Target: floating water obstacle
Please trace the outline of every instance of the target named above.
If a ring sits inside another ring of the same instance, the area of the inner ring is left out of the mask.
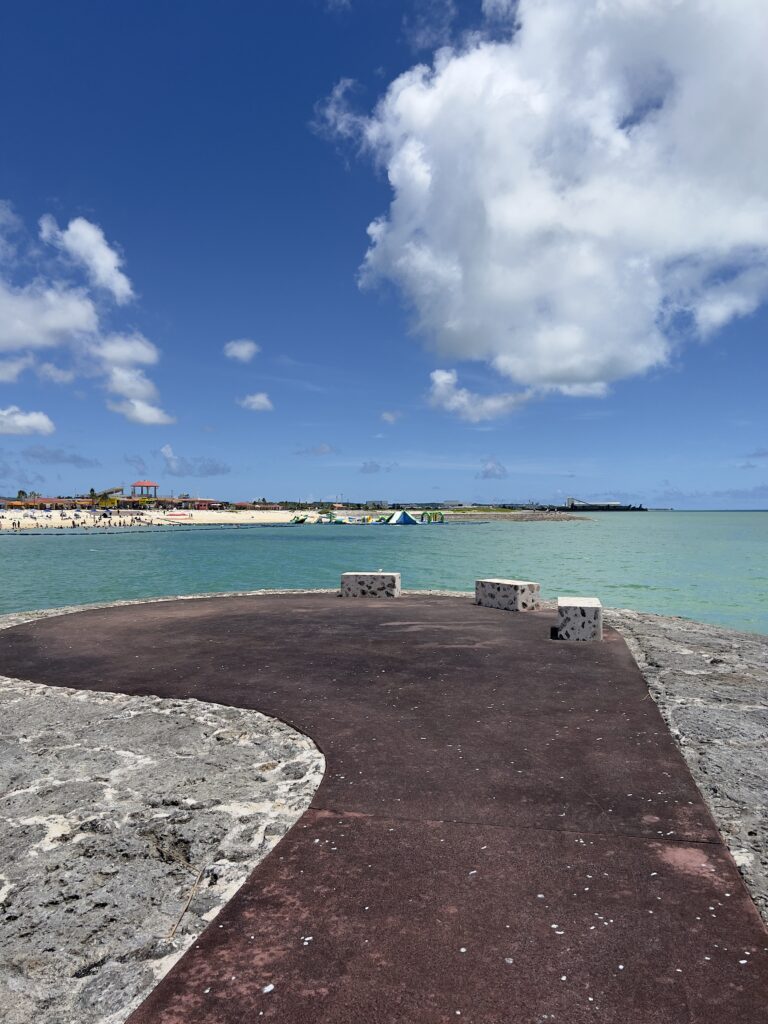
[[[344,525],[411,526],[445,524],[445,515],[439,511],[426,511],[422,513],[420,519],[417,519],[407,511],[401,509],[388,514],[376,516],[365,515],[357,516],[340,516],[333,512],[320,514],[316,519],[311,521],[311,525]],[[310,523],[309,516],[304,514],[297,514],[290,520],[290,525],[304,525]]]

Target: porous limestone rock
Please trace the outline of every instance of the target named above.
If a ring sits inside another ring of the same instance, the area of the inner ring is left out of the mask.
[[[0,992],[0,1017],[5,1024],[120,1024],[178,959],[309,804],[323,773],[324,759],[312,742],[287,726],[258,712],[203,703],[58,688],[0,677]]]

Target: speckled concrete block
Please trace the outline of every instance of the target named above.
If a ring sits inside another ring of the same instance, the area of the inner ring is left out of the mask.
[[[475,582],[475,603],[484,607],[513,611],[529,611],[538,609],[540,597],[540,585],[536,582],[500,579],[482,579]]]
[[[341,597],[350,597],[396,598],[401,596],[401,578],[400,573],[390,573],[380,572],[358,573],[349,572],[341,575]]]
[[[558,616],[557,638],[563,640],[594,641],[602,641],[602,605],[599,599],[582,597],[567,596],[557,598]]]

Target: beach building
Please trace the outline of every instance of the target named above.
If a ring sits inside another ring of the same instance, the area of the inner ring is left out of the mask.
[[[148,498],[152,498],[157,499],[158,483],[148,480],[140,480],[131,484],[131,497]]]
[[[159,493],[160,483],[149,480],[139,480],[132,483],[130,493],[125,493],[123,486],[98,490],[92,489],[89,494],[80,494],[73,496],[45,496],[31,494],[22,498],[6,496],[0,498],[0,510],[35,510],[40,511],[109,509],[122,512],[140,512],[144,510],[174,510],[197,511],[238,510],[283,511],[283,505],[266,501],[232,502],[226,500],[187,495],[163,495]]]
[[[88,503],[74,498],[57,496],[53,497],[35,496],[22,499],[6,499],[0,500],[0,507],[5,507],[9,509],[26,509],[43,511],[72,509]]]
[[[160,483],[150,480],[140,480],[131,484],[131,495],[125,495],[120,493],[117,499],[120,509],[140,509],[144,508],[198,510],[203,511],[218,510],[228,507],[228,502],[210,498],[193,497],[187,494],[176,496],[158,494]]]

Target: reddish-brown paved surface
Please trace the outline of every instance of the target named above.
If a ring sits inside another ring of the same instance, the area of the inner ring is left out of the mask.
[[[309,811],[261,865],[204,935],[131,1018],[129,1024],[318,1024],[433,1024],[457,1021],[490,1024],[613,1022],[624,1024],[714,1024],[768,1021],[768,937],[717,831],[623,641],[610,630],[602,646],[550,641],[548,613],[517,615],[475,607],[466,599],[412,597],[394,601],[343,601],[325,594],[155,603],[55,618],[0,633],[0,672],[51,684],[217,701],[273,714],[312,736],[327,757],[327,773]]]

